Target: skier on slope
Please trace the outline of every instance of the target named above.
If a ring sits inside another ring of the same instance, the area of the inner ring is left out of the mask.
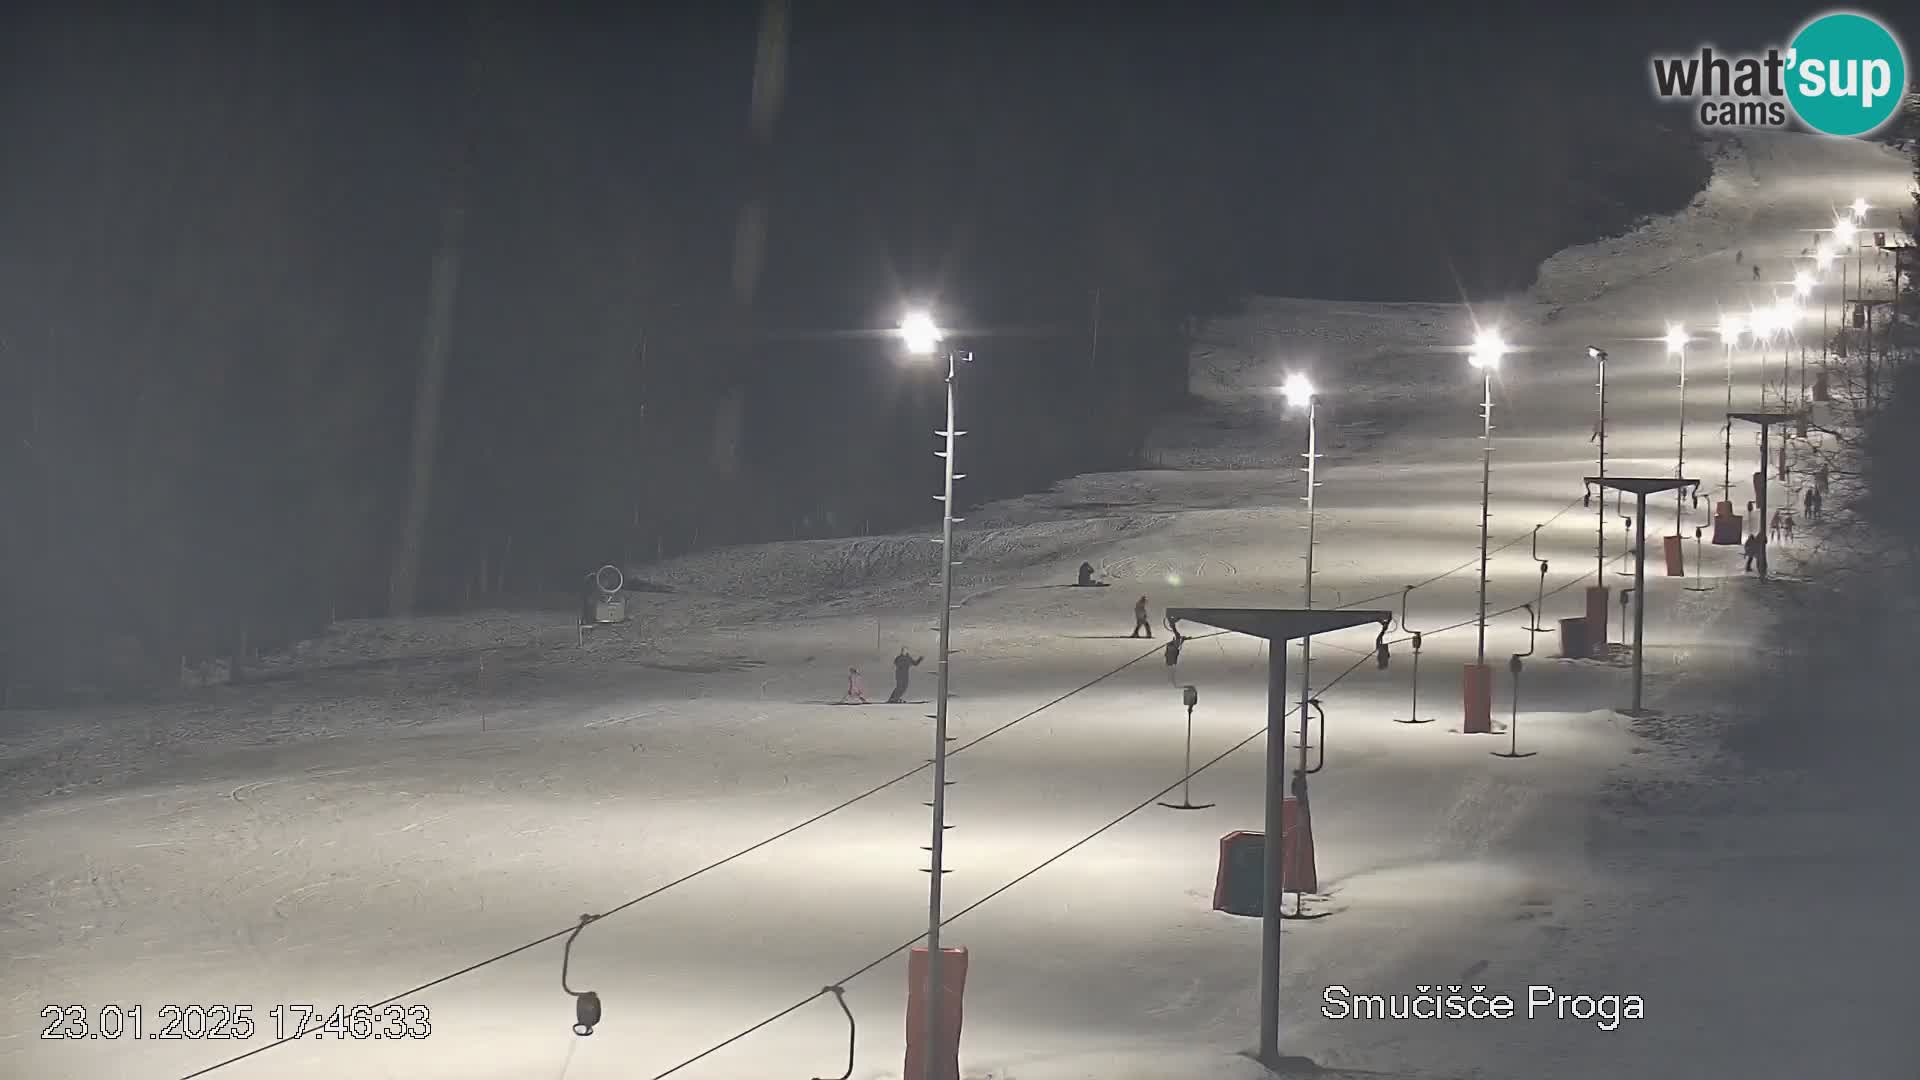
[[[911,667],[918,666],[924,658],[910,656],[908,649],[904,645],[893,661],[895,673],[895,684],[887,703],[892,704],[902,703],[908,688]]]
[[[1135,622],[1130,638],[1137,638],[1143,630],[1149,639],[1154,637],[1148,615],[1148,602],[1146,596],[1140,596],[1135,603],[1133,611]]]
[[[848,667],[848,683],[846,693],[842,700],[842,704],[871,704],[866,695],[864,680],[856,668]]]
[[[1745,564],[1745,572],[1753,572],[1755,560],[1763,557],[1765,548],[1764,540],[1761,534],[1756,531],[1747,537],[1744,544]]]

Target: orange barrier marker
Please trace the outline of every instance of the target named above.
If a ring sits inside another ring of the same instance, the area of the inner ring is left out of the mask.
[[[1462,733],[1475,734],[1491,733],[1491,702],[1492,670],[1490,666],[1482,664],[1465,664],[1463,668],[1462,692],[1464,709]]]
[[[1604,658],[1609,655],[1609,615],[1610,589],[1606,586],[1588,586],[1585,591],[1586,609],[1586,639],[1593,657]]]
[[[1678,535],[1669,535],[1662,538],[1666,575],[1672,577],[1685,577],[1683,546],[1683,538]]]
[[[1261,832],[1235,831],[1222,836],[1212,902],[1213,910],[1235,915],[1258,918],[1264,914],[1265,837]],[[1311,832],[1311,815],[1299,815],[1297,798],[1285,795],[1282,810],[1282,828],[1283,888],[1288,891],[1317,892],[1317,875],[1315,853]]]
[[[934,1054],[942,1080],[961,1080],[957,1053],[963,1015],[962,1002],[968,964],[968,954],[965,948],[942,948],[940,969],[941,999],[939,1046]],[[922,946],[911,949],[909,957],[909,990],[906,1020],[906,1047],[904,1080],[920,1080],[924,1076],[929,1052],[926,1027],[926,999],[928,950]]]

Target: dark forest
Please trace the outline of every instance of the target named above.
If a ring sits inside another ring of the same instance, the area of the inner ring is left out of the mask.
[[[904,361],[886,333],[907,303],[930,304],[978,359],[967,375],[969,500],[1002,498],[1090,469],[1129,466],[1154,418],[1182,405],[1190,327],[1253,293],[1380,300],[1476,299],[1526,287],[1543,256],[1685,204],[1708,174],[1692,125],[1642,93],[1645,19],[1618,33],[1606,16],[1560,15],[1523,29],[1492,15],[1272,15],[1248,33],[1245,14],[1063,5],[691,5],[682,10],[512,4],[363,8],[265,3],[243,6],[12,5],[0,19],[0,403],[6,681],[24,694],[82,684],[161,685],[185,659],[273,649],[341,618],[519,602],[573,590],[585,571],[723,544],[914,527],[932,516],[940,380]],[[438,383],[417,583],[399,582],[421,388]],[[444,374],[421,379],[437,339]]]

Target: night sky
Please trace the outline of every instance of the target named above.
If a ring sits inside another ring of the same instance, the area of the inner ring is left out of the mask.
[[[270,639],[383,607],[408,479],[407,449],[432,265],[448,207],[465,209],[421,598],[427,608],[569,589],[591,566],[724,543],[915,525],[930,513],[937,381],[902,365],[882,335],[906,302],[930,302],[976,346],[973,498],[1014,494],[1081,470],[1126,465],[1154,415],[1181,404],[1187,319],[1228,310],[1248,292],[1390,301],[1476,298],[1525,287],[1544,255],[1685,203],[1706,175],[1685,107],[1657,108],[1646,85],[1648,52],[1776,42],[1813,9],[1719,5],[1659,16],[1510,5],[793,3],[762,57],[764,12],[755,5],[167,5],[70,4],[9,4],[0,31],[0,421],[7,429],[6,607],[14,655],[129,633],[158,656],[229,648],[241,624]],[[110,614],[71,603],[67,582],[108,582],[125,600]],[[744,430],[737,459],[715,447],[733,400]],[[1103,320],[1098,366],[1088,363],[1095,294]]]

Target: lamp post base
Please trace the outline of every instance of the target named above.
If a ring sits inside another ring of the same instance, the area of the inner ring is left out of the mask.
[[[1488,734],[1492,732],[1490,711],[1491,701],[1492,668],[1484,664],[1465,664],[1463,668],[1462,690],[1464,714],[1462,732],[1468,734]]]
[[[1587,645],[1589,649],[1589,655],[1594,658],[1606,658],[1609,654],[1609,629],[1611,590],[1605,585],[1588,586],[1585,591]]]

